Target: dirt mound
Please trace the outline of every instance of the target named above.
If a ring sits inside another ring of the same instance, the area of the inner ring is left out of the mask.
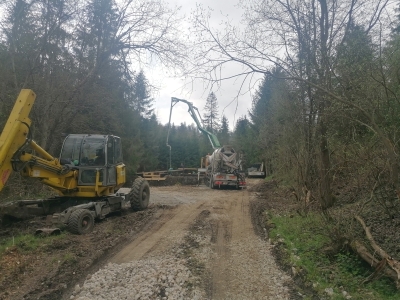
[[[262,179],[248,179],[248,190],[251,192],[265,193],[271,190],[276,189],[277,185],[277,183],[275,180],[267,181],[266,181]]]

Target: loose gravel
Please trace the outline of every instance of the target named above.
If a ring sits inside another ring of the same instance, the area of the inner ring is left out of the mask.
[[[162,258],[151,258],[133,262],[120,264],[110,263],[87,279],[82,286],[77,285],[70,298],[76,300],[124,300],[153,299],[162,300],[166,299],[179,300],[189,299],[198,300],[209,299],[198,286],[201,279],[193,275],[187,267],[188,263],[187,259],[166,256]],[[238,299],[245,300],[249,299],[282,300],[290,299],[290,292],[287,286],[290,282],[290,277],[280,270],[276,264],[271,252],[272,245],[260,239],[256,243],[251,239],[235,242],[230,245],[231,256],[229,262],[230,267],[226,270],[230,275],[231,280],[230,285],[232,289],[225,294],[222,299]],[[197,259],[205,260],[208,268],[212,268],[211,262],[219,257],[202,243],[201,251],[193,253]]]
[[[228,269],[231,280],[230,285],[232,289],[225,294],[224,299],[263,299],[279,300],[290,299],[290,292],[288,286],[292,279],[277,266],[274,258],[271,253],[272,245],[260,239],[256,241],[251,238],[247,238],[239,242],[235,242],[231,243],[230,248],[231,253],[228,265],[230,266]]]
[[[195,289],[189,288],[195,284],[197,280],[186,266],[184,260],[171,257],[166,257],[162,259],[156,258],[120,264],[110,263],[87,279],[81,288],[78,284],[70,298],[70,299],[83,300],[97,300],[150,299],[203,299],[201,291]]]
[[[191,240],[192,244],[183,242],[182,237],[174,238],[172,233],[168,239],[171,243],[169,249],[163,253],[153,253],[152,256],[121,264],[110,263],[86,279],[82,286],[77,285],[70,298],[76,300],[110,300],[139,299],[176,300],[185,299],[201,300],[205,299],[232,300],[286,300],[293,299],[289,288],[292,284],[291,278],[277,266],[272,251],[273,245],[250,232],[242,234],[238,237],[225,243],[223,252],[215,251],[216,245],[210,239],[210,233],[207,234],[207,227],[210,223],[196,227],[196,232],[187,231],[187,240]],[[192,192],[189,197],[188,191],[179,189],[178,192],[169,191],[169,195],[173,194],[176,202],[190,201],[192,203],[200,200],[206,196],[203,190]],[[223,287],[214,289],[215,279],[212,275],[219,276]],[[153,193],[153,198],[163,204],[164,199]],[[209,217],[211,221],[222,216],[211,213]],[[196,267],[202,264],[205,269],[199,271]],[[212,273],[217,268],[217,274]]]
[[[110,263],[87,279],[82,287],[77,285],[70,298],[76,300],[129,300],[137,299],[178,300],[191,299],[195,300],[212,299],[206,296],[205,291],[199,289],[201,279],[193,275],[187,267],[188,261],[182,258],[165,256],[164,258],[152,258],[121,264]],[[225,295],[221,295],[221,299],[232,300],[268,299],[279,300],[291,299],[289,288],[291,284],[291,278],[279,269],[271,252],[273,245],[260,239],[255,240],[250,237],[239,242],[232,242],[229,248],[230,255],[225,272],[230,274],[230,290],[226,291]],[[212,262],[218,259],[218,254],[214,253],[203,237],[196,235],[196,240],[202,245],[187,260],[195,259],[204,262],[208,269],[212,268]],[[175,254],[180,257],[180,250],[176,249]]]

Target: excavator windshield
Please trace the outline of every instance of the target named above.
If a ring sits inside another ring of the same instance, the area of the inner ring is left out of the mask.
[[[68,136],[65,140],[63,146],[60,157],[60,162],[63,164],[69,163],[70,164],[78,165],[79,163],[80,151],[83,139],[83,136]]]
[[[72,164],[76,166],[95,166],[114,165],[122,163],[122,150],[120,137],[108,135],[96,135],[74,134],[69,134],[64,141],[60,156],[60,160],[61,164]]]
[[[85,138],[82,144],[82,146],[80,158],[80,165],[86,165],[101,166],[105,165],[106,162],[105,157],[105,142],[106,142],[104,138],[91,138],[89,139]]]
[[[104,166],[106,163],[106,150],[107,136],[99,135],[69,135],[65,140],[62,148],[60,158],[60,162],[65,164],[67,163],[72,164],[76,166]],[[112,153],[112,148],[108,150]]]

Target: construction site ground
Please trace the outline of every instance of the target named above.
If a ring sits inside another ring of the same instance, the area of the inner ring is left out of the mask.
[[[34,247],[27,241],[18,241],[14,246],[10,246],[0,260],[0,299],[74,299],[73,293],[77,285],[81,286],[93,274],[110,263],[121,263],[143,260],[150,256],[155,257],[171,253],[183,253],[188,256],[195,254],[199,247],[193,236],[199,237],[206,242],[209,250],[208,261],[193,263],[186,266],[199,278],[190,289],[201,289],[203,299],[297,299],[294,285],[285,270],[279,266],[279,254],[269,242],[264,210],[274,208],[285,209],[286,198],[276,193],[273,183],[268,183],[260,179],[248,179],[248,188],[243,190],[229,189],[211,189],[203,185],[182,185],[178,183],[171,186],[151,186],[151,203],[148,209],[134,213],[128,206],[121,212],[96,223],[93,233],[85,235],[74,235],[64,231],[61,236],[52,238],[35,237],[38,244]],[[33,235],[36,229],[44,226],[45,218],[36,218],[31,220],[8,224],[2,224],[0,228],[0,239],[4,241],[22,234]],[[267,259],[273,264],[265,267],[271,275],[260,272]],[[158,299],[172,299],[163,294]]]

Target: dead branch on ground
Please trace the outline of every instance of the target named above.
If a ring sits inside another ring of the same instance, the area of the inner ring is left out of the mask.
[[[363,282],[371,281],[380,277],[384,275],[394,280],[398,289],[400,288],[400,262],[396,261],[383,250],[375,241],[369,229],[361,217],[356,215],[355,218],[362,226],[373,250],[375,250],[373,254],[359,241],[355,240],[350,244],[353,250],[363,259],[376,270]],[[379,259],[375,256],[379,256]]]

